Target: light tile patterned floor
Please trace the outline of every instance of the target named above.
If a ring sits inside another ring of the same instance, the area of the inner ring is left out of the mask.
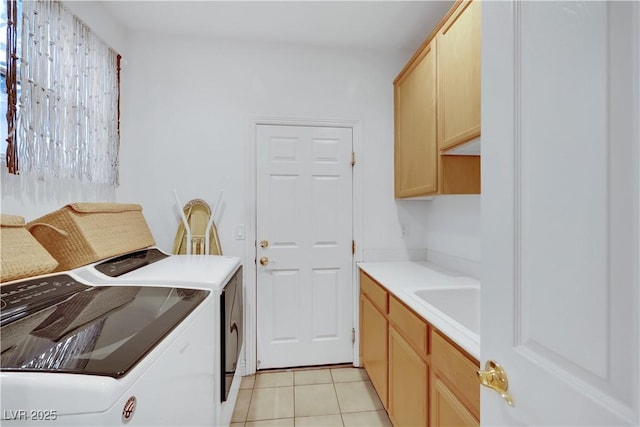
[[[231,427],[269,427],[292,426],[327,427],[354,427],[358,426],[379,427],[392,427],[389,419],[364,369],[347,367],[329,368],[258,373],[257,375],[244,377],[241,386],[232,417]]]

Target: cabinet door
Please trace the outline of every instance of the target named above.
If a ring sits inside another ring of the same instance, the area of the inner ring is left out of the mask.
[[[395,119],[395,143],[394,150],[395,168],[394,172],[395,182],[395,196],[399,198],[419,196],[437,192],[437,171],[438,159],[436,121],[436,42],[430,42],[412,64],[396,81],[394,85]]]
[[[480,136],[480,56],[481,38],[480,1],[464,1],[445,23],[437,35],[438,53],[438,135],[439,149],[443,150]]]
[[[388,413],[395,427],[410,426],[427,426],[428,416],[428,368],[426,363],[404,338],[392,327],[389,327],[389,404]]]
[[[461,402],[457,398],[451,390],[436,376],[432,376],[431,383],[431,409],[431,426],[437,426],[441,427],[450,426],[479,426],[479,423]]]
[[[387,365],[388,359],[387,334],[388,324],[386,319],[369,300],[367,297],[361,294],[360,335],[360,358],[385,408],[387,408]]]

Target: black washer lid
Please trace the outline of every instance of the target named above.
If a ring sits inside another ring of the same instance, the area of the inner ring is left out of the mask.
[[[51,304],[44,308],[3,326],[1,330],[3,346],[0,362],[2,371],[74,373],[112,376],[118,378],[124,376],[190,314],[208,295],[210,291],[178,288],[143,286],[100,286],[89,287],[74,294],[64,301]],[[5,347],[5,338],[11,338]]]

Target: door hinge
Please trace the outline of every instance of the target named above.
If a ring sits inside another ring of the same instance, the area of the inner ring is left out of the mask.
[[[355,157],[355,152],[352,151],[351,156],[351,165],[354,166],[356,162]]]
[[[352,255],[356,254],[355,253],[355,240],[352,240]]]
[[[352,343],[355,343],[355,328],[352,328]]]

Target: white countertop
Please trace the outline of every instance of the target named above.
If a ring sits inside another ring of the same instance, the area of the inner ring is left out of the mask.
[[[467,315],[461,311],[466,309],[461,306],[459,313],[453,312],[458,308],[448,309],[448,312],[442,311],[422,300],[412,293],[417,290],[440,288],[440,289],[457,288],[480,288],[480,281],[457,272],[426,262],[363,262],[357,266],[374,279],[396,297],[478,360],[480,356],[480,335],[454,319],[458,316]],[[477,321],[475,329],[479,332],[479,315]],[[456,303],[448,305],[456,307]]]

